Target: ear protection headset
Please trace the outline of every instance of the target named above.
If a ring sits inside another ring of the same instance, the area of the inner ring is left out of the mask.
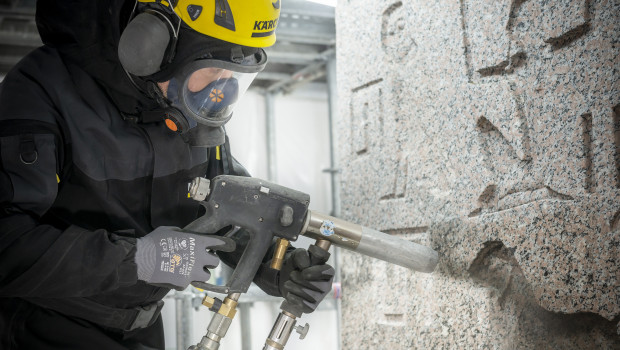
[[[147,76],[158,72],[163,64],[170,63],[174,57],[181,21],[179,18],[176,29],[168,15],[154,8],[150,8],[136,16],[131,20],[121,35],[118,48],[118,54],[121,64],[127,72],[137,76]]]

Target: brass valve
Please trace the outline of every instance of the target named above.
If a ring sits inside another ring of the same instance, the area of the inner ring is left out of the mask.
[[[207,307],[212,311],[220,314],[224,316],[232,319],[236,315],[236,311],[237,301],[233,300],[229,298],[225,298],[223,302],[221,300],[207,296],[205,296],[202,302],[203,305]]]

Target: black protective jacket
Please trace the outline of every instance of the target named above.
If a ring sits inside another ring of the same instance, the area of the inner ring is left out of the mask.
[[[118,63],[115,47],[122,25],[109,18],[120,18],[127,5],[121,0],[100,0],[77,3],[43,2],[38,5],[37,19],[41,36],[47,45],[35,50],[21,61],[5,78],[0,88],[0,349],[82,349],[88,347],[98,349],[164,349],[163,333],[158,315],[162,298],[170,290],[149,285],[137,280],[134,258],[135,239],[162,225],[183,227],[201,214],[199,204],[188,198],[188,184],[196,176],[212,176],[223,173],[246,174],[225,149],[218,158],[213,149],[191,147],[159,122],[145,123],[135,121],[140,112],[157,106],[132,85]],[[238,251],[221,259],[232,266],[240,256]],[[244,244],[242,235],[237,240],[241,250]],[[262,285],[274,294],[278,288]]]

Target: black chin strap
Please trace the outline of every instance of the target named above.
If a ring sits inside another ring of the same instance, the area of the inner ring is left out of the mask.
[[[156,82],[150,80],[146,81],[139,78],[137,80],[128,72],[124,70],[131,84],[143,95],[155,101],[160,108],[157,108],[146,111],[140,111],[137,115],[120,112],[124,120],[134,123],[149,123],[160,122],[164,119],[165,112],[168,107],[166,100]]]
[[[142,111],[140,114],[140,123],[151,123],[160,122],[164,119],[165,111],[164,109],[159,109],[159,108],[154,110],[148,111]]]
[[[167,108],[168,106],[167,100],[163,93],[155,81],[150,80],[146,82],[147,92],[147,93],[150,97],[156,101],[161,108]]]
[[[147,90],[146,94],[151,98],[157,102],[160,107],[152,110],[140,112],[139,119],[139,123],[148,123],[161,122],[164,118],[166,112],[169,108],[167,101],[161,90],[156,82],[148,80],[145,85]]]

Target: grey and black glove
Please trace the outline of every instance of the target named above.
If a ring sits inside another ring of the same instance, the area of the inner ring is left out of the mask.
[[[325,264],[329,257],[329,253],[325,251],[319,252],[321,254],[313,254],[304,249],[299,248],[287,254],[282,267],[278,283],[281,295],[300,312],[307,313],[313,312],[326,295],[331,291],[333,279],[335,272],[332,266]]]
[[[177,227],[161,226],[148,234],[138,239],[135,260],[137,267],[138,278],[150,284],[181,290],[185,289],[192,281],[207,281],[210,277],[210,272],[206,269],[216,267],[220,260],[216,255],[206,250],[234,251],[235,243],[229,238],[213,235],[204,235],[184,231]]]

